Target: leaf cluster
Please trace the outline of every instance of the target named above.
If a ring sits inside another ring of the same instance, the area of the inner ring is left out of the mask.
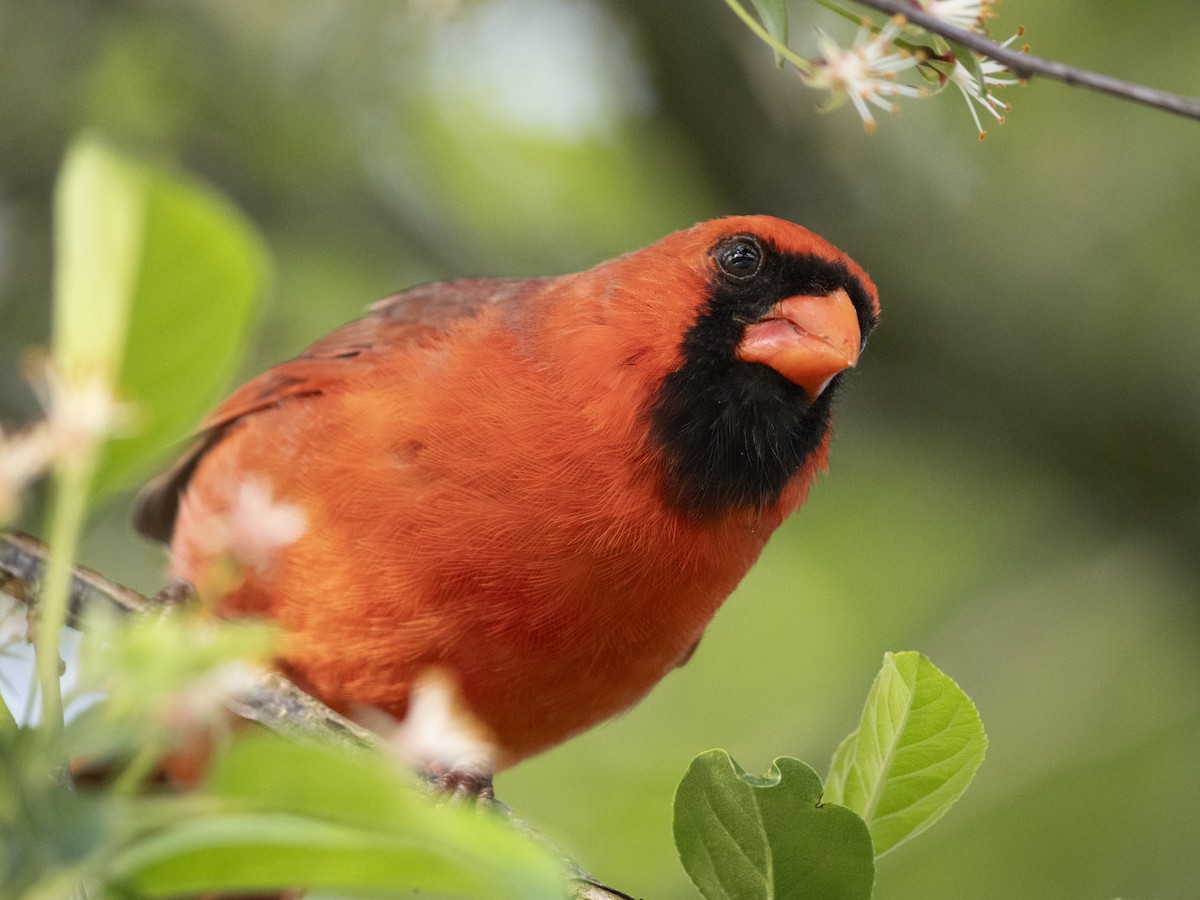
[[[711,750],[695,758],[676,791],[674,833],[681,860],[692,881],[708,900],[789,897],[810,900],[863,900],[871,896],[875,878],[875,860],[929,828],[959,799],[982,762],[987,741],[977,710],[964,692],[922,655],[910,651],[887,654],[868,696],[858,728],[836,749],[825,784],[809,766],[791,757],[777,758],[766,775],[749,774],[723,750]]]

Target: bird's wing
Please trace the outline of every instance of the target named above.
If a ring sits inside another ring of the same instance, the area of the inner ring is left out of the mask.
[[[134,511],[134,525],[142,535],[165,543],[171,540],[181,496],[202,458],[218,444],[230,428],[258,412],[273,408],[294,399],[336,392],[372,356],[386,349],[389,353],[436,335],[456,320],[472,317],[488,306],[513,307],[536,281],[520,280],[474,279],[421,285],[374,303],[368,314],[319,339],[296,358],[276,366],[237,389],[203,422],[190,449],[168,469],[153,479],[139,492]]]

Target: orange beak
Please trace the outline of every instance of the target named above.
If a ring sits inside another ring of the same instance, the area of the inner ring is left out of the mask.
[[[846,291],[839,288],[822,296],[798,295],[782,300],[763,318],[747,327],[737,349],[737,358],[744,361],[764,364],[774,369],[789,380],[803,388],[811,401],[817,398],[836,374],[856,364],[862,346],[857,313]]]

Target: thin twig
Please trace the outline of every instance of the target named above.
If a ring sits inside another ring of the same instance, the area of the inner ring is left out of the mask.
[[[39,593],[45,572],[49,553],[47,546],[38,539],[19,533],[0,533],[0,587],[23,602],[33,602],[24,592]],[[147,598],[135,590],[113,583],[95,571],[76,565],[72,570],[66,625],[77,628],[84,609],[93,602],[101,602],[122,613],[145,611],[148,604]]]
[[[928,13],[906,0],[855,0],[858,4],[892,15],[901,15],[914,25],[967,47],[1003,65],[1020,78],[1028,80],[1038,76],[1089,89],[1200,121],[1200,98],[1188,97],[1129,82],[1043,58],[1004,46],[979,33],[965,30],[949,24]]]

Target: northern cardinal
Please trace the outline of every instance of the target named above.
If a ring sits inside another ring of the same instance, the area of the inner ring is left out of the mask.
[[[213,516],[229,515],[248,485],[298,513],[297,526],[219,602],[219,614],[270,617],[285,628],[278,664],[292,679],[338,710],[371,705],[403,719],[415,681],[430,667],[452,674],[464,705],[489,731],[502,769],[632,706],[693,650],[715,612],[757,558],[769,536],[804,500],[815,475],[827,462],[832,394],[877,321],[877,290],[862,268],[828,242],[795,224],[762,215],[705,222],[581,273],[529,280],[462,280],[416,287],[375,304],[368,313],[243,386],[210,416],[192,450],[144,491],[136,514],[139,530],[171,545],[173,575],[199,583],[216,560],[208,532]]]

